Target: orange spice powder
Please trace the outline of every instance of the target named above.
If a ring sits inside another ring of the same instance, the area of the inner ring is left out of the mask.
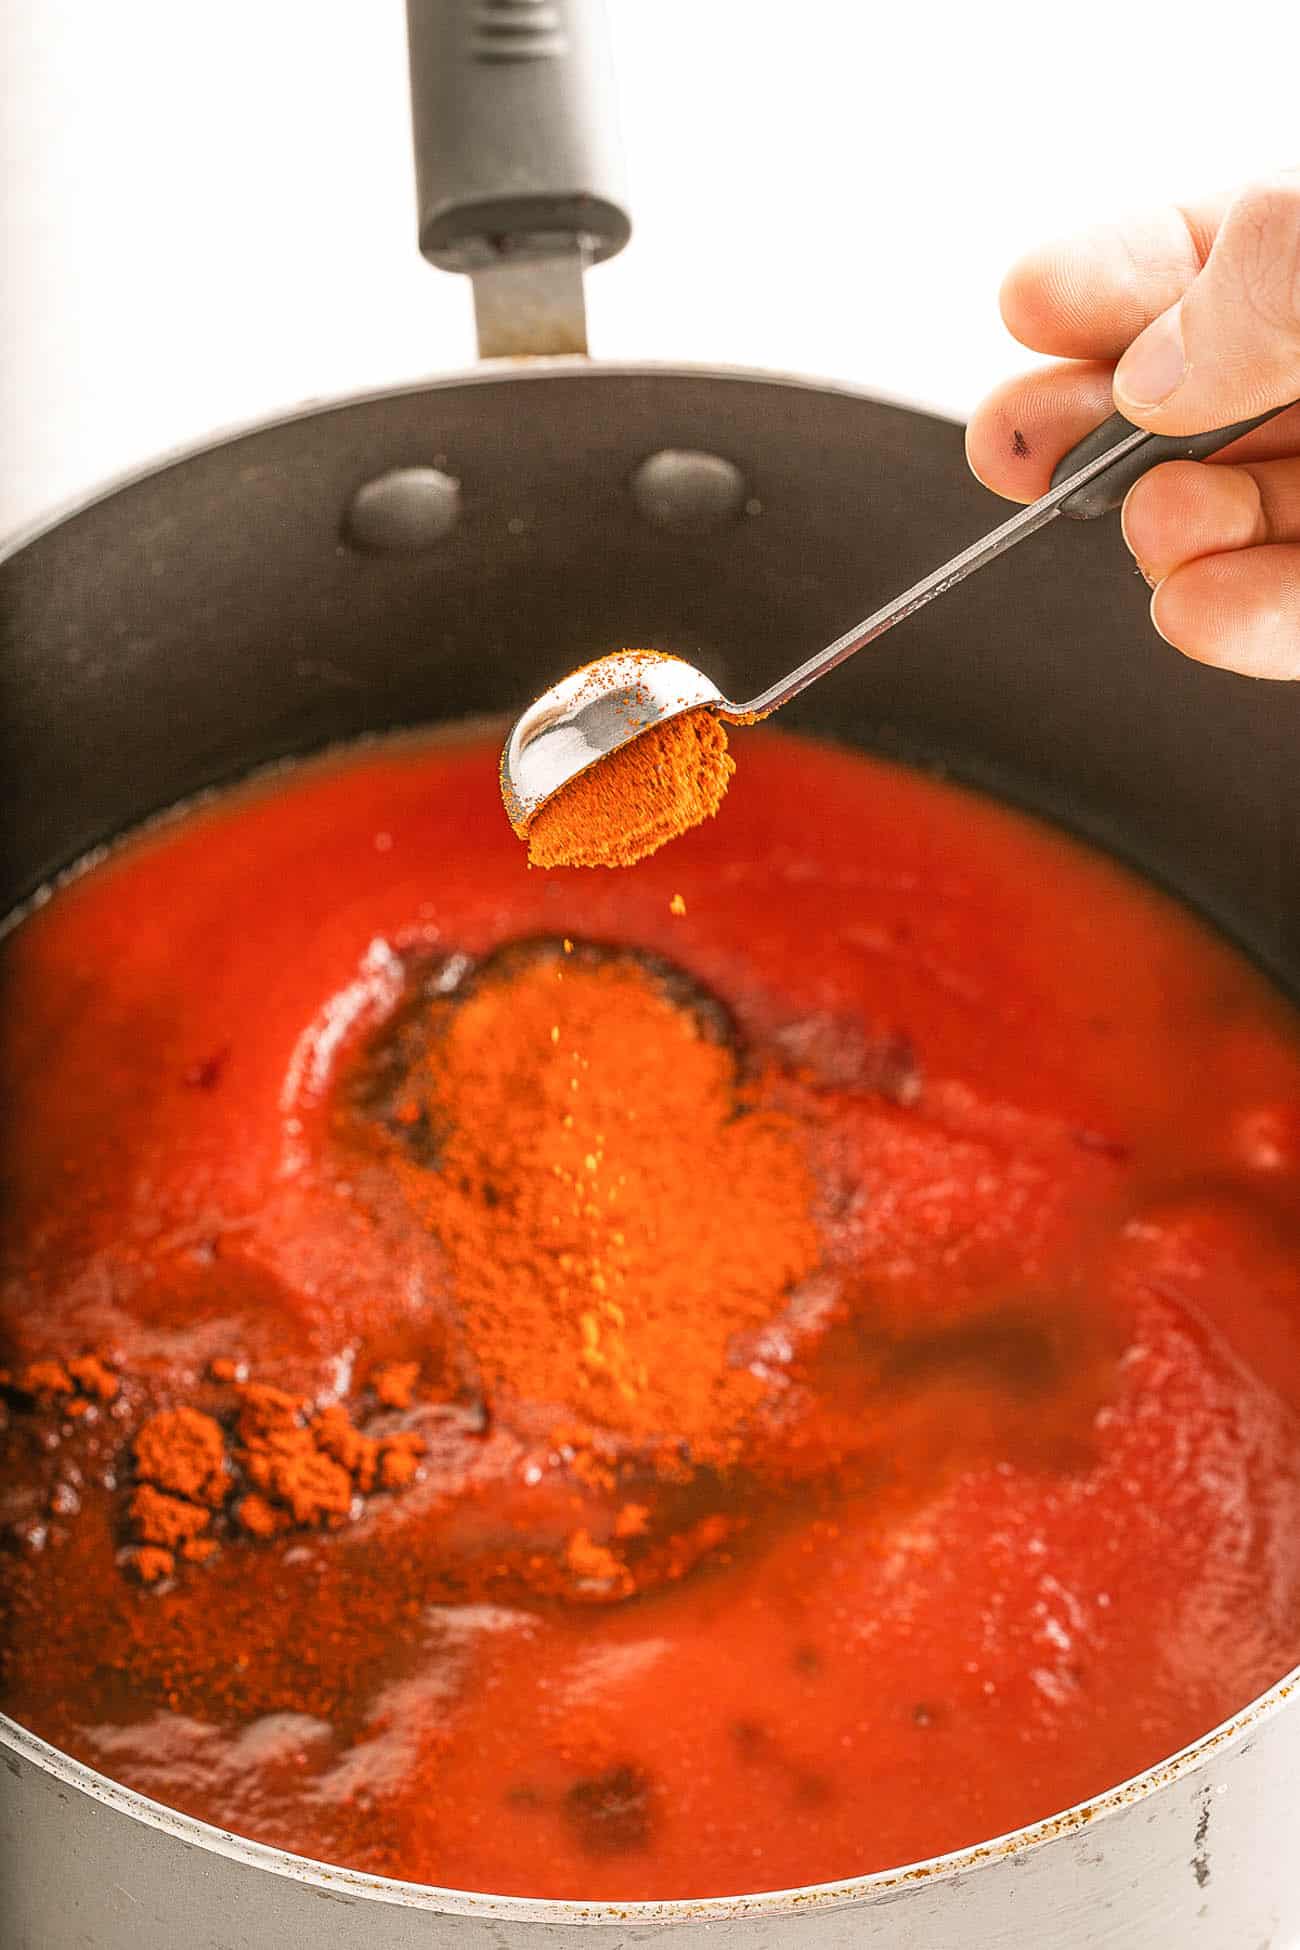
[[[635,961],[570,958],[547,952],[482,980],[459,1000],[434,1002],[442,1023],[405,1085],[411,1096],[398,1117],[423,1120],[438,1138],[436,1169],[399,1154],[395,1165],[414,1207],[445,1248],[458,1315],[489,1396],[555,1405],[632,1437],[685,1439],[696,1456],[723,1452],[763,1390],[756,1376],[730,1359],[734,1336],[769,1321],[819,1258],[811,1179],[792,1120],[763,1103],[761,1084],[740,1080],[733,1051]]]
[[[126,1508],[126,1527],[132,1546],[130,1565],[142,1583],[155,1583],[173,1575],[179,1557],[199,1564],[221,1550],[221,1540],[210,1533],[220,1515],[226,1537],[271,1538],[295,1527],[338,1526],[351,1515],[356,1497],[403,1488],[414,1478],[425,1445],[417,1432],[398,1430],[371,1437],[357,1428],[343,1404],[335,1402],[318,1409],[273,1385],[245,1381],[237,1386],[238,1412],[230,1435],[215,1417],[186,1404],[154,1413],[139,1428],[133,1444],[136,1485]],[[371,1383],[382,1406],[386,1389],[391,1403],[394,1373],[398,1373],[403,1407],[414,1394],[416,1363],[376,1371]]]
[[[717,813],[735,768],[723,722],[709,710],[698,707],[648,729],[577,776],[546,802],[530,822],[516,828],[527,841],[530,864],[540,867],[623,867],[633,864]]]

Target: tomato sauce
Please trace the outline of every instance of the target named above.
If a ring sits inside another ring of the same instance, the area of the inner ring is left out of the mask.
[[[848,1877],[983,1841],[1107,1789],[1196,1739],[1284,1674],[1300,1652],[1300,1021],[1245,960],[1173,902],[1058,833],[950,785],[809,741],[757,732],[738,741],[738,773],[719,819],[625,873],[531,873],[495,802],[495,741],[479,736],[372,744],[267,777],[154,826],[55,892],[6,939],[2,1091],[12,1142],[0,1277],[2,1706],[37,1734],[164,1803],[297,1853],[425,1882],[540,1897],[635,1899],[764,1890]],[[509,944],[566,940],[592,955],[633,952],[716,1011],[748,1061],[772,1066],[817,1180],[821,1270],[737,1359],[794,1376],[746,1471],[684,1485],[671,1517],[699,1542],[632,1594],[516,1573],[618,1515],[550,1417],[478,1399],[455,1368],[455,1297],[437,1241],[387,1198],[360,1085],[417,978],[446,988]],[[254,1535],[217,1516],[214,1549],[142,1584],[125,1518],[141,1424],[182,1403],[228,1428],[232,1387],[245,1375],[420,1443],[414,1480],[370,1483],[337,1522]],[[92,1356],[116,1378],[40,1397],[29,1368]],[[374,1378],[421,1367],[433,1399]]]

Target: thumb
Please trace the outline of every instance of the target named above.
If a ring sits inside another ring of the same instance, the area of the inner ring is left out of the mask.
[[[1229,207],[1202,270],[1180,300],[1144,330],[1120,359],[1114,378],[1114,403],[1128,418],[1156,432],[1172,435],[1195,434],[1248,418],[1300,397],[1300,170],[1291,170],[1241,193]]]

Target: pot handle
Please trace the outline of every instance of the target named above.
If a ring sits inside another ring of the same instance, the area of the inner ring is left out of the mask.
[[[1203,460],[1290,408],[1290,403],[1250,419],[1194,436],[1181,437],[1152,434],[1113,468],[1103,471],[1061,504],[1058,512],[1073,519],[1090,519],[1119,507],[1135,482],[1158,463],[1178,459]],[[1116,412],[1081,440],[1061,459],[1053,473],[1051,485],[1055,486],[1131,435],[1136,429],[1126,417]]]
[[[480,356],[586,351],[583,269],[619,252],[631,233],[624,203],[604,0],[406,0],[420,250],[435,266],[469,275],[474,286]]]

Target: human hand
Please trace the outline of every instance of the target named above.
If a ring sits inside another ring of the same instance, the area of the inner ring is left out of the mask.
[[[969,464],[986,486],[1025,503],[1046,492],[1055,463],[1115,408],[1137,424],[1160,434],[1189,435],[1244,420],[1300,397],[1300,169],[1232,195],[1217,196],[1045,247],[1017,263],[1003,284],[1000,301],[1006,325],[1025,346],[1063,360],[999,387],[977,410],[966,433]],[[1175,461],[1155,467],[1130,490],[1122,514],[1123,535],[1153,591],[1150,614],[1161,636],[1194,659],[1258,677],[1300,679],[1300,411],[1297,407],[1202,463]]]

